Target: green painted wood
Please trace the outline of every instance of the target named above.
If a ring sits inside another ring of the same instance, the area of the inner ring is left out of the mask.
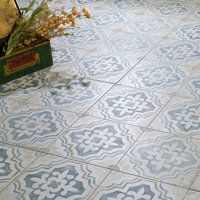
[[[51,42],[47,41],[31,48],[26,49],[22,51],[3,57],[0,58],[0,84],[3,84],[10,81],[23,76],[34,72],[43,69],[52,65],[53,63],[51,49],[50,43]]]

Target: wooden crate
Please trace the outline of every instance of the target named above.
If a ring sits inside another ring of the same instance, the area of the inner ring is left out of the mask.
[[[23,76],[45,68],[51,66],[53,63],[51,49],[50,43],[51,42],[47,41],[39,44],[33,47],[24,49],[23,51],[19,51],[9,55],[8,56],[0,57],[0,84],[3,84],[10,81]]]
[[[0,23],[1,21],[0,28],[0,85],[25,75],[42,69],[50,66],[53,64],[52,57],[50,42],[48,41],[42,42],[32,47],[24,49],[25,50],[15,52],[9,55],[1,57],[3,54],[3,47],[16,21],[20,16],[20,12],[17,4],[15,0],[0,0],[0,6],[1,4],[0,13],[0,18],[1,16]]]

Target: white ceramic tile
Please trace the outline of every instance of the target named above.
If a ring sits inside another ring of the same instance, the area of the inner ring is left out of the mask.
[[[90,163],[112,168],[122,157],[125,153],[127,149],[131,147],[140,135],[142,131],[142,129],[138,127],[121,124],[92,117],[85,116],[81,118],[61,137],[56,141],[50,149],[52,153],[68,158],[72,159],[76,159],[81,161],[85,161]]]
[[[118,164],[118,168],[122,171],[136,175],[153,179],[163,182],[173,184],[180,186],[190,187],[193,180],[199,171],[198,168],[200,165],[200,151],[199,144],[200,146],[200,141],[196,140],[186,139],[175,136],[161,132],[152,131],[148,130],[139,139],[133,147]]]

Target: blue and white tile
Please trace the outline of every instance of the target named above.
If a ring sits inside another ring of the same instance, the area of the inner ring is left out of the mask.
[[[198,173],[200,164],[200,140],[195,140],[182,138],[169,134],[156,131],[149,130],[144,133],[139,139],[133,147],[118,164],[118,168],[122,171],[143,177],[147,177],[159,181],[180,186],[188,187],[192,184],[193,180]]]
[[[190,14],[196,9],[198,5],[196,4],[191,4],[190,2],[172,1],[156,1],[153,5],[152,3],[150,10],[154,13],[160,16],[165,17],[169,17],[179,19],[183,19],[187,17]]]
[[[118,9],[127,10],[131,10],[144,9],[146,8],[150,5],[150,1],[148,0],[112,0],[111,3],[112,6]]]
[[[162,183],[156,182],[151,181],[133,176],[127,174],[116,172],[112,172],[101,185],[90,200],[145,200],[156,200],[160,199],[165,200],[183,200],[184,196],[186,195],[187,190],[182,188]]]
[[[199,100],[200,98],[200,70],[196,70],[198,71],[194,71],[194,73],[192,75],[186,82],[178,92],[177,95],[190,98],[197,100]]]
[[[165,63],[150,61],[145,60],[141,62],[120,81],[120,84],[136,88],[140,88],[159,92],[163,92],[168,94],[172,94],[176,93],[183,83],[185,79],[189,77],[192,72],[192,68],[191,65],[178,65],[169,63]]]
[[[162,62],[181,63],[185,63],[185,64],[189,63],[194,64],[196,63],[199,64],[200,50],[200,43],[193,43],[189,41],[185,41],[172,39],[165,39],[154,49],[151,52],[146,58],[152,60]]]
[[[200,5],[200,4],[199,0],[184,0],[184,1],[192,3],[199,5]]]
[[[191,189],[195,190],[200,192],[200,172],[197,177],[195,179],[191,187]]]
[[[116,120],[122,122],[140,126],[145,127],[149,124],[162,108],[169,100],[170,96],[154,92],[149,92],[131,88],[123,86],[115,86],[96,103],[91,107],[87,113],[90,115],[106,119],[111,119]]]
[[[4,97],[2,98],[0,98],[0,119],[5,116],[8,112],[12,112],[13,111],[13,107],[16,108],[15,106],[16,104],[14,101],[12,104],[12,100],[8,99],[10,98]],[[13,104],[14,102],[14,106]]]
[[[191,190],[187,193],[187,194],[184,200],[200,200],[200,192],[195,191]]]
[[[92,20],[87,20],[85,21],[88,26],[93,26],[98,28],[102,28],[110,30],[117,30],[124,26],[128,20],[128,16],[125,12],[117,10],[107,7],[108,8],[100,9],[95,9],[95,10],[91,12],[92,18]]]
[[[186,98],[178,97],[174,97],[170,102],[157,117],[152,123],[150,126],[150,128],[171,133],[178,133],[184,136],[192,137],[193,138],[200,139],[200,102],[195,100]]]
[[[146,36],[139,34],[135,34],[123,32],[118,32],[114,34],[113,34],[110,38],[99,45],[97,49],[100,50],[104,51],[109,54],[129,55],[130,55],[135,59],[142,59],[161,39],[162,38],[158,39],[153,37]]]
[[[70,48],[66,46],[55,47],[52,53],[53,57],[53,65],[52,70],[67,70],[67,68],[73,64],[78,61],[88,53],[89,52],[80,49]]]
[[[198,42],[200,42],[200,23],[198,21],[194,22],[196,21],[192,21],[186,20],[188,21],[185,21],[178,26],[176,30],[171,33],[168,37],[171,38],[180,39],[184,41]]]
[[[32,92],[26,94],[22,93],[16,94],[18,95],[13,94],[8,96],[8,98],[5,97],[0,100],[3,106],[5,106],[1,109],[6,112],[3,113],[5,114],[9,112],[9,113],[13,113],[26,112],[28,108],[29,109],[37,109],[41,108],[41,107],[46,105],[43,101],[42,103],[38,103],[40,100],[40,96],[36,93]]]
[[[88,116],[84,116],[77,121],[70,129],[51,146],[51,153],[72,159],[83,161],[101,166],[110,168],[114,167],[124,154],[132,145],[137,139],[140,136],[143,129],[138,127],[128,125],[120,124],[113,122],[100,119]]]
[[[101,29],[102,28],[96,28],[84,27],[86,28],[81,27],[81,28],[74,30],[71,31],[68,37],[63,38],[63,44],[66,46],[74,48],[74,47],[87,50],[91,50],[95,48],[98,44],[102,43],[103,41],[108,39],[108,38],[112,32],[111,32],[107,30],[106,31]]]
[[[3,144],[0,144],[0,192],[4,188],[18,175],[37,157],[37,154],[35,152],[28,150]]]
[[[79,81],[75,81],[70,84],[70,88],[66,87],[66,85],[58,85],[60,84],[47,88],[42,88],[36,92],[40,95],[40,101],[38,101],[39,105],[44,103],[47,105],[52,107],[74,112],[78,113],[82,113],[86,111],[88,109],[102,96],[112,87],[112,84],[95,81],[88,81],[89,85],[85,86]]]
[[[199,21],[200,19],[200,8],[198,5],[197,9],[192,12],[186,19],[186,20],[190,20]]]
[[[74,121],[78,119],[79,115],[63,111],[55,110],[49,108],[46,107],[33,110],[28,108],[26,111],[19,113],[9,113],[1,119],[0,128],[0,141],[7,142],[20,145],[38,149],[47,147],[57,138],[59,134],[66,130]]]
[[[78,75],[96,80],[97,80],[115,83],[127,73],[138,61],[130,56],[123,56],[112,54],[108,54],[101,51],[95,51],[97,52],[90,53],[79,62],[71,67],[70,70],[71,71],[75,74],[80,74]]]
[[[108,173],[108,170],[89,165],[72,162],[64,159],[46,155],[41,157],[34,162],[23,174],[1,193],[1,199],[17,200],[15,199],[21,200],[25,199],[27,200],[62,199],[68,199],[72,200],[83,199],[87,199],[89,196]]]
[[[180,23],[180,20],[177,20],[165,18],[153,15],[154,16],[148,15],[150,16],[145,15],[143,16],[136,16],[132,19],[124,26],[122,28],[123,31],[131,32],[141,34],[156,36],[161,37],[167,36],[173,29],[174,27]]]
[[[76,0],[76,3],[83,5],[86,5],[87,7],[91,5],[92,6],[96,6],[105,5],[107,2],[107,0],[92,0],[92,3],[91,0]]]
[[[8,96],[7,97],[11,94],[17,95],[18,94],[22,94],[30,93],[33,91],[37,90],[45,84],[45,80],[44,82],[46,76],[49,72],[50,69],[48,68],[41,70],[31,74],[29,74],[20,78],[14,80],[5,84],[1,85],[0,86],[0,97],[4,96]]]

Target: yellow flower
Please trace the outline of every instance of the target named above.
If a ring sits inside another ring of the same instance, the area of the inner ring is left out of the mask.
[[[90,11],[88,11],[84,8],[83,7],[82,11],[85,17],[87,18],[91,18],[91,16],[89,12]]]
[[[64,29],[63,28],[59,28],[58,31],[61,35],[62,34],[64,33]]]
[[[67,12],[63,9],[65,8],[62,9],[62,13],[65,17],[67,14]]]
[[[76,24],[75,19],[72,19],[71,22],[72,27],[76,27]]]
[[[77,8],[75,7],[72,8],[72,13],[73,15],[77,15],[78,13]]]

